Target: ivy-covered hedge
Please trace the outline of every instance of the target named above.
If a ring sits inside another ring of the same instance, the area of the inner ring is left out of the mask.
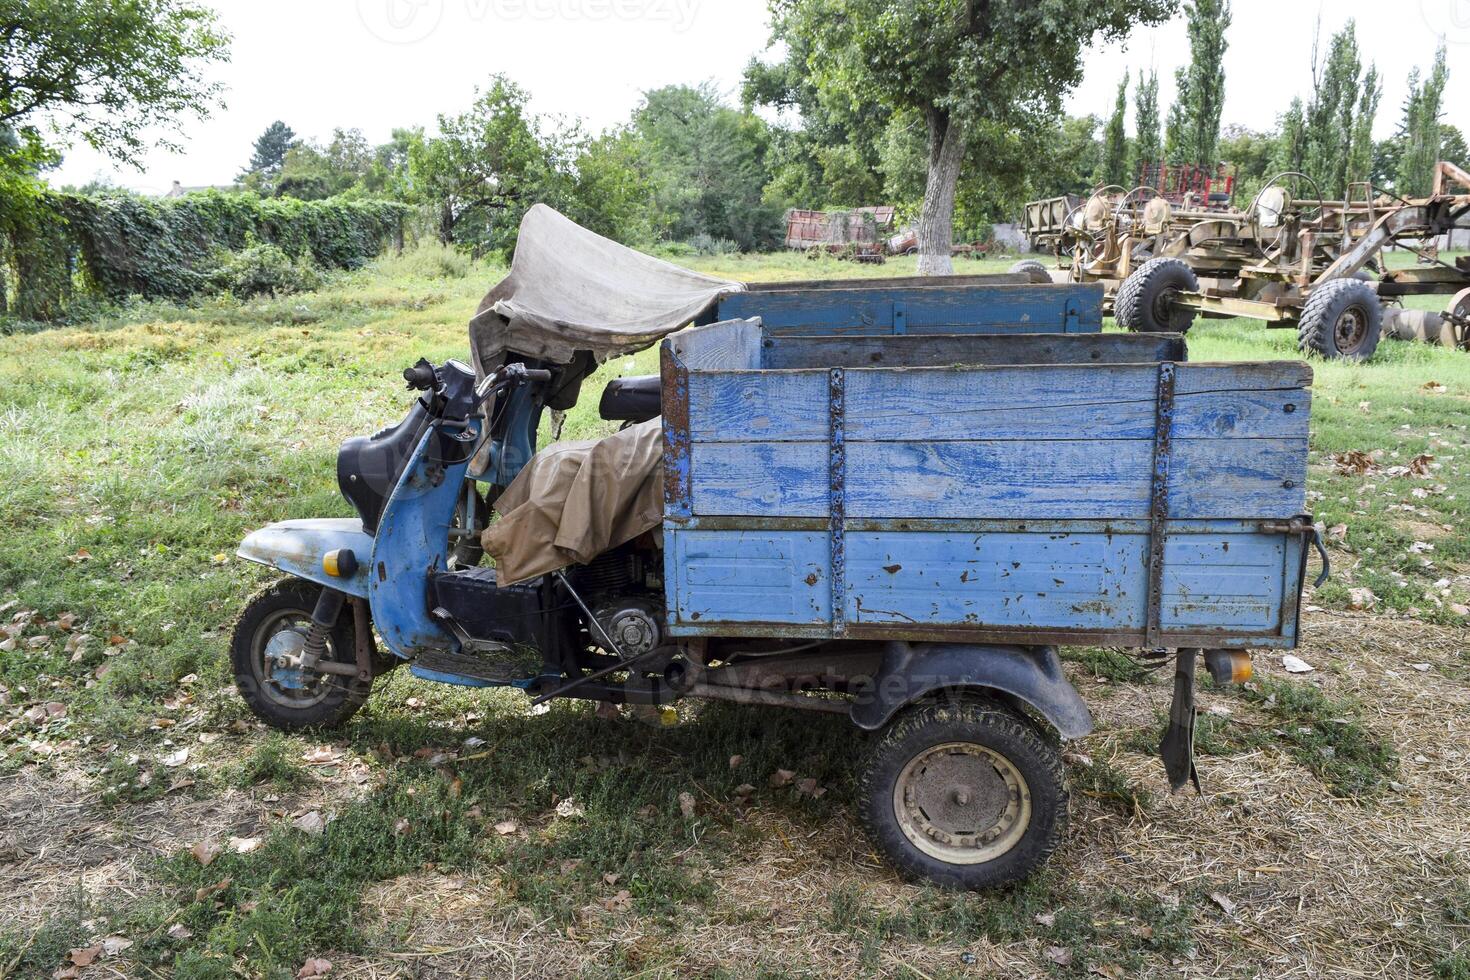
[[[9,222],[9,259],[16,278],[16,313],[24,317],[46,318],[58,315],[77,278],[86,290],[114,300],[137,294],[149,298],[184,298],[208,286],[221,251],[237,251],[255,243],[272,243],[293,259],[309,258],[323,268],[356,268],[381,252],[387,244],[400,241],[408,206],[394,202],[332,199],[313,201],[257,198],[251,195],[208,191],[165,200],[120,195],[108,197],[46,192],[34,201],[21,222]]]

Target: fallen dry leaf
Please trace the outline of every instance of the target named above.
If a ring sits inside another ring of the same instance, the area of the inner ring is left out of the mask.
[[[603,905],[608,911],[617,912],[625,911],[631,908],[632,902],[631,892],[623,888],[610,898],[603,900]]]
[[[100,943],[89,947],[72,949],[68,955],[69,960],[74,966],[81,967],[90,966],[102,952],[103,947]]]
[[[1236,909],[1236,905],[1231,899],[1219,892],[1212,892],[1209,896],[1212,901],[1216,904],[1228,915],[1234,915]]]
[[[197,842],[191,849],[191,853],[201,866],[208,867],[218,856],[223,850],[216,842]]]
[[[772,787],[783,787],[789,785],[795,777],[795,772],[790,770],[778,769],[770,777],[769,782]]]
[[[164,756],[161,761],[166,767],[175,768],[182,766],[188,761],[189,756],[189,752],[188,748],[182,748],[174,752]]]
[[[411,829],[411,822],[406,818],[400,817],[395,821],[392,832],[394,836],[405,836]]]
[[[115,956],[128,949],[133,945],[132,941],[124,937],[116,935],[113,935],[106,938],[102,941],[102,947],[105,954],[110,957]]]
[[[195,894],[195,902],[203,902],[215,895],[228,889],[232,883],[232,879],[226,878],[212,885],[203,887],[197,890]]]
[[[333,746],[323,745],[314,747],[305,752],[302,757],[303,761],[310,765],[323,765],[333,763],[341,760],[344,754]]]
[[[1437,381],[1432,380],[1426,382],[1421,386],[1423,390],[1432,393],[1439,394],[1447,392],[1447,387],[1443,384]]]
[[[176,923],[167,930],[167,935],[171,938],[177,940],[186,940],[193,937],[193,932],[186,926],[181,923]]]
[[[321,834],[325,831],[326,821],[322,814],[318,811],[313,810],[296,818],[292,823],[295,828],[309,834]]]
[[[1348,526],[1344,523],[1335,525],[1327,529],[1326,536],[1329,542],[1341,543],[1346,541],[1348,536]]]
[[[518,829],[518,823],[512,820],[506,820],[497,823],[493,826],[496,833],[502,836],[506,836],[515,833]]]
[[[231,837],[228,842],[228,847],[232,852],[242,854],[248,854],[258,849],[262,843],[262,839],[258,837]]]
[[[330,961],[320,958],[308,958],[296,974],[297,980],[305,980],[309,978],[327,976],[334,967]]]
[[[1378,598],[1369,588],[1363,587],[1349,589],[1349,606],[1354,610],[1362,611],[1372,609],[1378,603]]]
[[[814,778],[809,777],[798,781],[796,784],[796,789],[799,795],[805,796],[814,799],[819,798],[826,793],[826,788],[818,786],[818,781]]]
[[[574,800],[575,799],[570,797],[559,802],[556,807],[556,812],[558,816],[566,818],[579,818],[585,816],[585,811],[583,807]]]
[[[732,770],[739,768],[743,764],[744,760],[743,755],[736,754],[738,755],[732,755],[729,760],[729,768]]]
[[[681,792],[678,797],[678,801],[681,813],[686,820],[691,819],[695,816],[696,808],[696,802],[694,796],[688,792]]]
[[[1358,450],[1352,450],[1341,453],[1335,453],[1332,457],[1337,473],[1341,475],[1366,475],[1377,471],[1377,464],[1369,454]]]
[[[1045,953],[1046,958],[1052,962],[1060,966],[1069,966],[1073,963],[1074,957],[1072,952],[1069,948],[1057,946],[1051,946],[1046,948]]]
[[[1308,673],[1312,672],[1316,669],[1305,661],[1293,655],[1288,654],[1283,656],[1282,661],[1282,665],[1285,670],[1290,673]]]

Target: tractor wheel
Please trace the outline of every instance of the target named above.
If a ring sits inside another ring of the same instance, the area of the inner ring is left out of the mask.
[[[1382,326],[1382,309],[1381,302],[1373,286],[1356,279],[1341,279],[1327,282],[1313,289],[1307,300],[1298,325],[1299,348],[1303,351],[1314,351],[1325,357],[1363,361],[1371,357],[1379,343]]]
[[[1022,879],[1038,868],[1058,846],[1066,825],[1068,799],[1059,752],[1026,718],[988,700],[922,704],[904,711],[880,736],[860,782],[860,812],[871,838],[903,873],[949,888],[989,889]]]
[[[1114,301],[1115,317],[1120,326],[1135,332],[1187,332],[1197,315],[1194,309],[1176,304],[1174,300],[1181,292],[1197,292],[1199,287],[1195,272],[1183,261],[1173,258],[1154,258],[1144,263],[1127,278],[1119,288]]]
[[[1052,282],[1050,274],[1043,262],[1032,259],[1027,259],[1016,262],[1007,271],[1012,274],[1023,274],[1027,276],[1030,282],[1038,284],[1048,284]]]
[[[357,711],[368,697],[372,684],[357,679],[305,670],[292,662],[303,646],[321,587],[299,579],[287,579],[268,588],[251,599],[237,622],[231,645],[232,668],[237,688],[251,710],[270,726],[288,731],[339,725]],[[353,604],[345,602],[340,617],[326,638],[325,658],[338,664],[355,662]]]

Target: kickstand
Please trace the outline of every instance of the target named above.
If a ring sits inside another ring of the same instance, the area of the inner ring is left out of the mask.
[[[1190,648],[1178,650],[1173,697],[1169,713],[1168,724],[1160,744],[1159,749],[1173,793],[1181,791],[1188,782],[1193,782],[1196,792],[1203,795],[1194,762],[1195,704],[1195,681],[1199,650]]]

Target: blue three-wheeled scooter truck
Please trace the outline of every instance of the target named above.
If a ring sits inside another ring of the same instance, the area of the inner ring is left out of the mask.
[[[245,608],[231,646],[238,690],[261,719],[288,730],[339,724],[365,702],[375,678],[402,660],[420,678],[477,687],[516,686],[538,702],[560,697],[659,706],[690,697],[841,713],[872,737],[861,780],[861,815],[875,842],[903,872],[952,887],[982,888],[1020,879],[1059,846],[1068,805],[1058,741],[1086,736],[1093,722],[1056,653],[1062,645],[1123,646],[1174,666],[1175,698],[1160,750],[1175,789],[1191,781],[1196,666],[1227,683],[1248,677],[1252,649],[1294,647],[1309,550],[1319,542],[1305,508],[1311,370],[1302,362],[1191,363],[1179,335],[1101,333],[1101,290],[1001,276],[745,285],[699,276],[603,240],[539,205],[525,217],[511,274],[489,294],[471,324],[472,363],[418,364],[404,373],[417,396],[402,423],[342,445],[336,476],[356,518],[288,520],[251,533],[238,554],[287,574]],[[659,375],[614,379],[600,397],[601,416],[625,426],[604,441],[535,449],[544,410],[568,410],[598,363],[661,343]]]

